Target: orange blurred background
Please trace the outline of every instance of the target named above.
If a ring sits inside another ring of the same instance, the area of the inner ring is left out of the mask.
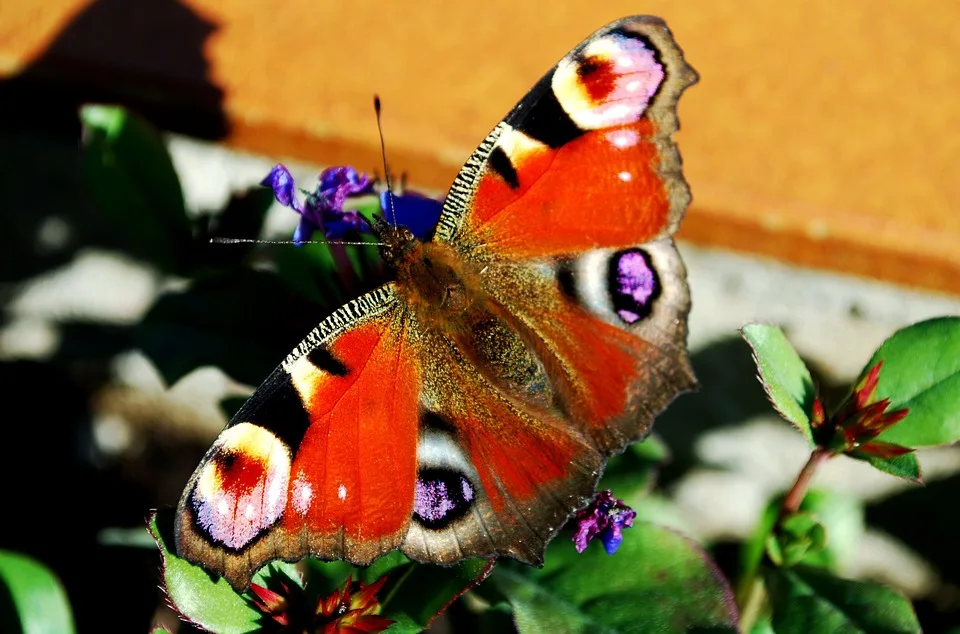
[[[613,0],[590,7],[574,2],[523,3],[494,0],[466,5],[435,1],[405,3],[236,0],[48,0],[43,3],[9,0],[0,5],[0,72],[5,77],[28,76],[72,86],[87,96],[114,98],[178,113],[180,119],[236,148],[324,164],[348,163],[371,172],[380,166],[380,151],[371,101],[376,92],[385,102],[384,126],[391,164],[419,187],[443,191],[474,146],[545,71],[581,39],[606,22],[635,12],[663,16],[702,81],[681,99],[679,143],[695,199],[680,235],[690,241],[767,255],[777,259],[960,294],[960,160],[960,40],[955,35],[960,3],[915,4],[860,0],[777,3],[749,0],[734,3]]]

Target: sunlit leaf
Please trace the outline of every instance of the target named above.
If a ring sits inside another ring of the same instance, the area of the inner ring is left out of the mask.
[[[783,520],[775,532],[769,535],[767,541],[767,553],[770,559],[775,565],[788,567],[796,565],[807,557],[819,554],[823,549],[826,543],[826,530],[813,514],[801,511],[791,515]]]
[[[46,566],[23,554],[0,550],[0,631],[19,632],[26,634],[69,634],[74,632],[74,623],[68,598],[59,580]]]
[[[800,506],[800,510],[813,516],[825,531],[825,541],[818,550],[806,552],[800,561],[805,564],[835,570],[856,556],[865,527],[863,502],[854,496],[826,489],[813,489],[808,491]],[[757,527],[741,548],[741,573],[746,576],[753,576],[759,569],[768,540],[780,511],[783,495],[771,499],[758,522]]]
[[[173,513],[167,512],[150,515],[149,529],[160,549],[162,561],[161,574],[164,588],[172,605],[178,612],[180,617],[205,629],[223,634],[255,632],[261,630],[262,614],[254,607],[250,594],[239,595],[225,579],[211,574],[203,569],[177,556],[173,548]],[[267,585],[266,577],[274,570],[280,570],[295,580],[299,576],[294,565],[276,561],[261,569],[253,578],[253,582],[262,585]]]
[[[922,473],[919,461],[915,453],[910,453],[903,455],[891,458],[870,457],[860,458],[880,470],[898,477],[918,483],[922,482]]]
[[[960,317],[942,317],[917,323],[898,331],[885,341],[866,364],[864,372],[877,363],[883,362],[877,386],[875,399],[890,399],[890,410],[909,409],[907,417],[881,434],[877,440],[909,447],[944,445],[960,441]]]
[[[815,396],[813,382],[808,369],[779,327],[762,324],[748,324],[741,329],[741,333],[752,348],[762,384],[770,400],[779,413],[796,427],[812,445],[813,441],[809,415]]]

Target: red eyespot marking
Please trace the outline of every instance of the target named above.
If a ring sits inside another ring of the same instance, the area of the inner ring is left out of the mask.
[[[192,506],[199,525],[213,540],[233,549],[241,549],[278,520],[284,510],[290,466],[290,454],[286,446],[267,429],[248,423],[240,423],[228,429],[221,435],[213,455],[198,478],[192,497]]]
[[[619,75],[614,72],[614,63],[610,60],[594,56],[582,60],[577,66],[577,75],[581,84],[585,87],[592,101],[601,102],[607,98],[616,87],[616,81]]]

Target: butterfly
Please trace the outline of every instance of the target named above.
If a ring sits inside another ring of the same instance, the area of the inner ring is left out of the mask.
[[[177,554],[224,577],[236,589],[243,590],[261,565],[275,559],[294,561],[309,555],[363,566],[397,548],[414,561],[452,564],[465,558],[505,556],[539,566],[546,546],[571,514],[590,500],[607,459],[648,434],[655,416],[679,394],[697,386],[685,346],[690,299],[684,266],[672,238],[691,199],[672,134],[677,130],[676,104],[681,93],[698,80],[663,22],[654,17],[628,17],[606,25],[577,46],[544,76],[479,145],[454,178],[432,239],[421,241],[406,228],[381,221],[376,225],[382,259],[393,269],[393,280],[337,309],[308,334],[233,417],[206,454],[185,487],[175,517]]]

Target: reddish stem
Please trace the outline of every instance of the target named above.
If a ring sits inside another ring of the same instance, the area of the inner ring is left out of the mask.
[[[792,514],[797,512],[805,496],[810,483],[815,472],[820,464],[833,455],[830,451],[821,447],[817,447],[811,454],[807,462],[799,474],[793,486],[784,498],[780,511],[779,518],[781,520]]]
[[[490,576],[497,562],[496,558],[492,558],[488,560],[487,565],[472,582],[462,589],[454,596],[435,614],[427,621],[426,626],[428,629],[433,623],[433,622],[461,597],[478,586]]]

